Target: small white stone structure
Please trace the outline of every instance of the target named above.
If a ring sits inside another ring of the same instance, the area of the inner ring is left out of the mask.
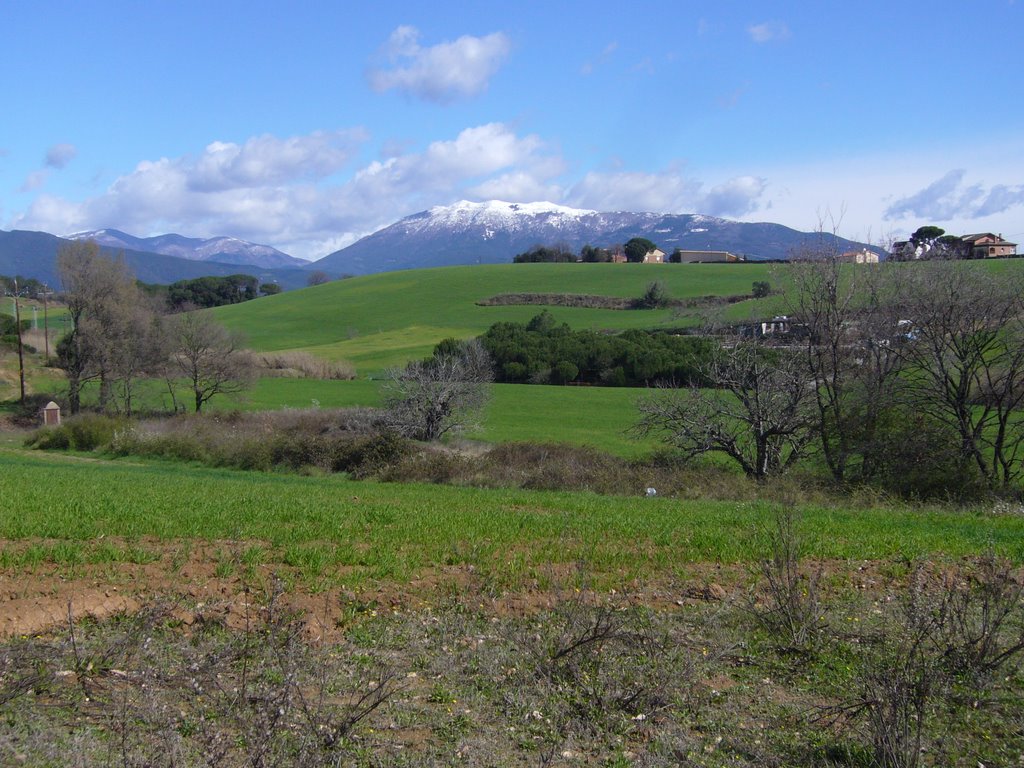
[[[46,404],[42,410],[43,424],[45,426],[59,426],[61,422],[61,414],[59,405],[53,401],[51,401]]]

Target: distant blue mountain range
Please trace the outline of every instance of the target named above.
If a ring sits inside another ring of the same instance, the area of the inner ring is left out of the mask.
[[[462,202],[413,214],[319,260],[309,263],[273,248],[228,237],[200,239],[173,234],[140,238],[112,229],[75,233],[70,239],[94,239],[108,254],[122,254],[140,281],[164,284],[205,275],[250,274],[288,289],[305,286],[312,271],[323,271],[332,277],[428,267],[510,262],[512,258],[536,245],[563,245],[576,252],[584,245],[607,247],[638,237],[648,238],[669,254],[673,249],[729,251],[752,260],[775,260],[808,253],[825,246],[840,251],[860,249],[866,245],[827,234],[799,231],[774,223],[747,223],[696,214],[669,214],[591,211],[544,203],[519,204],[491,201],[480,203]],[[56,251],[67,240],[43,232],[0,231],[0,274],[30,276],[57,286]]]

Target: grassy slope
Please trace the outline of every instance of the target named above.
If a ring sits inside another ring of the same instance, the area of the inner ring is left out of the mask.
[[[361,375],[428,354],[435,343],[444,337],[470,337],[483,332],[493,323],[506,320],[525,321],[542,310],[535,306],[480,307],[475,302],[506,292],[573,293],[631,297],[640,296],[651,281],[663,280],[671,297],[749,294],[753,280],[771,279],[771,267],[764,265],[629,265],[607,264],[529,264],[443,268],[378,274],[347,280],[215,310],[218,320],[246,333],[252,347],[261,350],[303,349],[330,359],[346,359],[354,362]],[[617,329],[679,325],[671,311],[622,311],[550,307],[557,319],[578,328]],[[729,308],[732,315],[749,313],[753,302],[745,302]]]
[[[586,560],[598,573],[640,577],[671,574],[676,567],[695,562],[748,562],[759,557],[761,544],[753,532],[771,519],[768,505],[594,496],[590,494],[489,490],[426,485],[401,485],[189,468],[179,464],[146,465],[0,451],[0,487],[5,498],[17,498],[18,514],[0,516],[0,540],[42,538],[66,542],[81,557],[118,557],[117,553],[90,555],[99,537],[257,541],[299,564],[307,560],[319,569],[352,566],[375,578],[407,578],[419,568],[466,562],[510,580],[544,564]],[[801,525],[810,558],[873,559],[939,554],[952,557],[983,552],[989,546],[1019,562],[1024,558],[1024,517],[997,517],[961,511],[904,508],[838,509],[806,507]],[[10,551],[0,559],[17,566],[20,556]],[[37,555],[49,559],[64,557],[59,549]]]

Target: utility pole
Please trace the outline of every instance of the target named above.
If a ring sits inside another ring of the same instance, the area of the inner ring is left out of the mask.
[[[20,306],[18,300],[18,285],[17,278],[14,278],[14,295],[15,315],[18,344],[18,351],[20,382],[20,403],[24,407],[26,397],[22,334],[20,315]]]
[[[45,364],[50,366],[50,357],[49,340],[48,323],[47,302],[48,286],[44,284],[43,287],[43,303],[44,325]]]

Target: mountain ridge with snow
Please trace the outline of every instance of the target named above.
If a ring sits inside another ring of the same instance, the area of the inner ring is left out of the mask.
[[[437,206],[406,217],[314,262],[315,268],[334,273],[362,274],[391,270],[482,263],[509,263],[514,256],[538,244],[561,244],[577,252],[585,244],[604,247],[623,243],[634,237],[647,237],[669,254],[676,246],[685,250],[726,250],[754,260],[788,259],[794,251],[820,243],[821,233],[801,232],[779,224],[739,222],[701,214],[670,214],[646,212],[605,212],[567,207],[548,202],[516,203],[492,200],[483,202],[460,201],[448,206]],[[860,243],[835,237],[836,245],[843,250],[865,247]]]
[[[307,266],[309,262],[289,255],[270,246],[253,243],[232,237],[224,236],[209,238],[193,238],[171,233],[162,235],[140,238],[112,228],[107,228],[64,235],[67,240],[94,240],[101,246],[162,254],[195,261],[224,263],[265,269],[300,268]]]

